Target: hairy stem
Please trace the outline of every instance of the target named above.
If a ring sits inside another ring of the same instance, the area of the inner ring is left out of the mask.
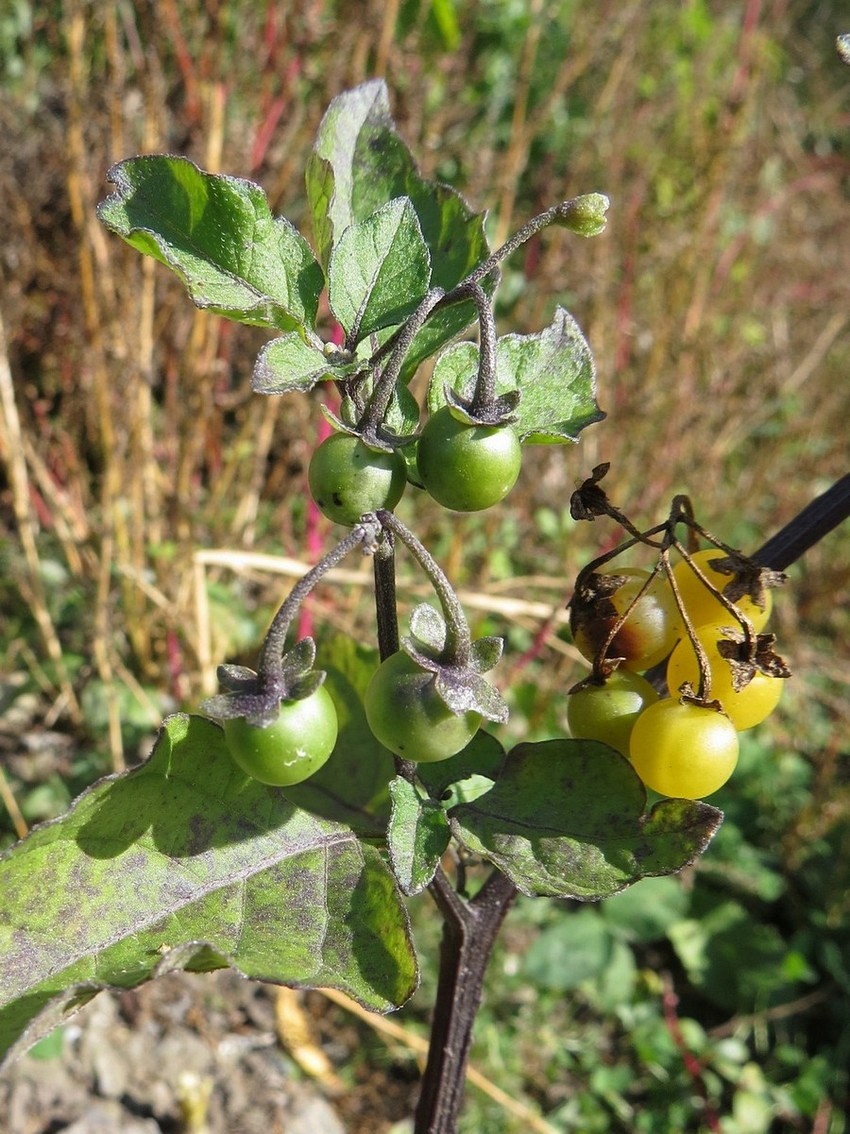
[[[382,661],[399,650],[399,635],[396,600],[395,562],[394,539],[392,532],[384,529],[373,558],[377,631],[380,657]]]
[[[384,529],[390,532],[407,547],[429,579],[439,600],[446,623],[446,637],[442,660],[462,666],[469,663],[471,644],[471,635],[464,613],[455,593],[443,571],[427,550],[408,528],[391,512],[380,509],[375,515]]]
[[[471,407],[472,413],[479,413],[490,409],[495,399],[496,381],[496,328],[492,304],[481,286],[476,284],[472,288],[472,296],[475,302],[479,321],[479,368]]]
[[[358,424],[366,441],[376,433],[385,416],[406,355],[416,335],[434,309],[439,305],[445,294],[442,289],[437,288],[428,292],[416,310],[390,342],[392,345],[390,357],[384,370],[376,379],[373,391],[365,407]],[[378,351],[372,358],[372,365],[376,365],[383,352]]]
[[[258,673],[261,677],[274,678],[279,674],[288,630],[300,606],[324,575],[359,544],[369,545],[375,538],[375,522],[371,524],[360,523],[334,548],[323,557],[318,564],[305,574],[293,588],[275,615],[261,649],[258,666]]]

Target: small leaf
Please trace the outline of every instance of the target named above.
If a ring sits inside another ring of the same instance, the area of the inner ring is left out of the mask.
[[[266,197],[260,186],[243,179],[207,173],[185,158],[163,155],[133,157],[112,167],[106,176],[119,188],[99,205],[97,213],[102,222],[138,250],[167,264],[184,282],[194,303],[240,322],[286,330],[309,330],[315,325],[319,297],[324,287],[323,273],[306,241],[286,219],[273,217]]]
[[[410,153],[396,131],[390,110],[386,84],[374,79],[336,97],[325,112],[307,169],[307,192],[313,216],[313,230],[321,262],[328,266],[332,250],[350,225],[360,222],[389,202],[406,196],[412,202],[431,261],[431,286],[451,290],[489,257],[489,250],[484,229],[485,213],[474,213],[459,194],[449,186],[422,178]],[[420,363],[458,335],[476,319],[476,307],[471,301],[453,305],[433,315],[418,333],[406,357],[401,374],[401,384],[408,382]],[[495,274],[482,283],[489,295],[495,284]]]
[[[329,302],[333,313],[346,332],[349,339],[357,342],[383,327],[399,325],[413,313],[427,292],[430,278],[430,259],[413,206],[408,198],[401,198],[390,202],[362,221],[354,223],[344,232],[332,251],[328,271]]]
[[[290,332],[267,343],[262,349],[255,363],[252,379],[252,388],[258,394],[280,394],[297,391],[307,392],[324,379],[339,376],[338,368],[332,366],[327,356],[314,345],[305,342],[297,332]],[[351,371],[356,371],[356,366],[350,366]]]
[[[256,688],[257,674],[255,670],[243,666],[227,664],[222,664],[217,667],[217,678],[220,685],[229,691],[236,691]]]
[[[441,183],[428,181],[420,176],[412,155],[397,133],[393,122],[385,82],[378,78],[334,97],[323,118],[307,169],[307,189],[313,215],[316,244],[323,264],[328,264],[332,247],[339,242],[345,230],[395,199],[407,196],[412,201],[433,265],[432,285],[450,290],[489,256],[489,250],[484,232],[484,213],[475,214],[454,189]]]
[[[450,790],[475,777],[486,777],[491,781],[495,781],[506,757],[504,749],[496,737],[480,729],[466,747],[454,756],[442,761],[417,764],[417,776],[427,788],[432,799],[445,802]]]
[[[324,671],[318,670],[313,670],[302,676],[289,679],[286,700],[291,701],[303,700],[313,695],[325,681],[326,675]]]
[[[209,969],[229,964],[250,978],[295,985],[337,987],[374,1010],[386,1011],[405,1002],[417,984],[416,965],[402,897],[377,848],[359,841],[350,828],[301,811],[283,793],[242,775],[228,755],[221,729],[203,718],[180,715],[166,721],[150,760],[139,768],[100,781],[82,795],[67,814],[37,828],[0,858],[0,885],[4,898],[0,927],[0,1051],[34,1043],[57,1019],[104,987],[133,988],[155,976],[174,949],[180,967]]]
[[[612,894],[645,876],[676,873],[702,853],[720,823],[723,814],[706,804],[680,800],[663,800],[645,815],[646,792],[627,759],[602,743],[574,740],[554,740],[518,746],[507,755],[495,787],[472,803],[458,806],[449,813],[455,835],[469,850],[494,862],[524,894],[595,900]]]
[[[522,440],[534,442],[576,440],[581,430],[605,417],[596,401],[595,365],[588,345],[576,321],[563,308],[558,308],[552,325],[536,335],[507,335],[497,341],[496,394],[519,390],[521,397],[516,412],[515,426]],[[465,397],[471,396],[478,368],[478,347],[472,343],[460,343],[444,352],[437,361],[429,388],[428,403],[430,412],[434,413],[446,403],[446,386]]]
[[[431,881],[441,858],[449,843],[451,834],[443,807],[421,797],[416,786],[397,776],[391,783],[392,814],[387,834],[390,857],[397,881],[405,894],[414,895],[422,891]]]
[[[293,679],[305,676],[311,671],[315,663],[316,653],[316,646],[314,640],[310,637],[305,637],[298,640],[290,650],[286,652],[282,660],[282,669],[287,679]]]

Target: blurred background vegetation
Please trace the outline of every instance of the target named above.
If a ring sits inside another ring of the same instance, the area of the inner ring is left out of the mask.
[[[172,152],[261,183],[275,208],[299,225],[307,214],[302,172],[319,119],[332,96],[372,76],[386,76],[398,127],[427,174],[453,183],[489,220],[493,245],[531,215],[572,194],[602,190],[612,199],[608,232],[589,242],[546,231],[506,265],[497,312],[501,330],[538,331],[560,302],[580,320],[598,360],[600,401],[609,416],[575,447],[530,449],[518,489],[494,515],[450,519],[412,492],[401,511],[445,563],[483,631],[506,635],[510,653],[502,675],[514,708],[510,738],[564,732],[564,693],[582,673],[559,618],[578,568],[619,539],[605,520],[576,527],[567,514],[568,494],[598,461],[611,461],[607,491],[638,525],[659,522],[674,492],[689,492],[701,521],[726,541],[751,551],[847,470],[850,414],[850,73],[833,46],[850,21],[840,0],[598,0],[379,0],[352,1],[144,0],[9,1],[0,15],[0,189],[3,355],[0,359],[0,665],[6,844],[29,823],[52,816],[94,777],[138,759],[163,713],[198,702],[221,658],[249,657],[290,576],[314,561],[334,534],[306,506],[306,463],[320,433],[322,395],[263,399],[250,393],[250,371],[263,336],[193,309],[176,280],[102,230],[93,213],[111,163],[138,152]],[[773,624],[796,675],[776,718],[746,737],[740,771],[714,801],[728,816],[708,855],[686,878],[648,881],[598,908],[524,901],[511,916],[495,962],[473,1060],[557,1131],[844,1132],[850,1052],[850,806],[846,692],[850,678],[850,560],[845,526],[794,565]],[[348,574],[314,599],[314,622],[372,640],[367,575]],[[524,1131],[529,1121],[471,1095],[464,1131]],[[379,1076],[390,1059],[366,1029],[357,1058]],[[426,1026],[431,972],[404,1020],[413,1029]],[[433,960],[434,931],[424,899],[417,931]],[[235,552],[265,553],[273,562],[237,560]]]

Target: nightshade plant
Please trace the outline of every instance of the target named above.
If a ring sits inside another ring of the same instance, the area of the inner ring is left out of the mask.
[[[286,219],[273,216],[262,189],[246,180],[206,173],[182,157],[151,155],[124,160],[108,172],[116,190],[98,208],[104,225],[178,274],[198,307],[275,332],[255,363],[253,387],[261,395],[295,395],[332,382],[341,397],[332,437],[312,460],[310,482],[319,506],[341,526],[339,541],[287,596],[265,639],[256,668],[220,666],[221,692],[203,705],[204,715],[176,714],[165,721],[148,762],[95,784],[61,817],[36,829],[0,861],[2,990],[0,1048],[13,1057],[104,988],[130,988],[174,970],[205,971],[231,966],[250,978],[289,985],[339,988],[375,1012],[391,1012],[414,994],[418,978],[405,901],[428,890],[445,921],[434,1028],[416,1119],[417,1133],[446,1134],[456,1128],[473,1023],[490,950],[516,894],[598,901],[648,876],[676,873],[705,850],[722,814],[699,800],[667,798],[648,808],[646,791],[626,756],[602,741],[565,738],[504,748],[485,726],[505,720],[508,708],[488,676],[500,659],[502,642],[474,639],[449,581],[420,540],[392,511],[401,496],[429,489],[448,507],[474,511],[504,498],[518,475],[522,444],[575,442],[584,428],[600,419],[591,351],[572,315],[558,307],[550,325],[536,334],[497,336],[492,306],[502,260],[548,224],[588,238],[603,231],[608,201],[597,192],[563,202],[530,221],[495,253],[488,248],[483,222],[450,187],[424,180],[394,128],[383,83],[375,80],[333,99],[306,168],[313,246]],[[356,551],[373,559],[378,653],[349,641],[288,641],[299,606],[329,568]],[[399,638],[394,586],[395,553],[410,556],[436,596],[412,611],[408,637]],[[421,363],[436,356],[424,423],[408,384]],[[342,345],[321,339],[316,321],[324,290]],[[465,867],[480,863],[485,880],[473,890]],[[416,467],[420,435],[429,457]],[[478,341],[454,341],[474,327]]]

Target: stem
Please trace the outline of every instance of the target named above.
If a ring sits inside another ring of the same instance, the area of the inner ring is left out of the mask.
[[[560,203],[531,219],[485,261],[465,278],[455,291],[479,283],[489,275],[506,259],[523,244],[558,218],[565,203]],[[447,298],[451,298],[454,294],[453,290]]]
[[[395,560],[394,538],[392,531],[384,530],[373,559],[378,644],[381,662],[399,650],[399,636],[396,597]]]
[[[377,632],[381,662],[399,650],[399,635],[396,596],[395,561],[394,537],[392,531],[383,528],[381,537],[375,550],[373,562]],[[415,764],[396,757],[395,762],[397,773],[410,783],[414,783],[416,778]]]
[[[496,357],[496,328],[492,304],[481,286],[476,283],[471,290],[478,314],[480,334],[479,339],[479,368],[472,402],[470,408],[473,414],[479,414],[490,409],[495,399]]]
[[[300,606],[323,576],[359,544],[364,543],[368,546],[375,539],[374,524],[360,523],[334,548],[329,552],[309,571],[295,585],[275,615],[262,646],[258,664],[258,676],[273,679],[280,675],[285,643],[289,627]]]
[[[454,1134],[463,1099],[465,1080],[475,1018],[482,998],[484,975],[500,928],[517,892],[512,883],[498,869],[492,872],[474,899],[467,904],[458,896],[442,871],[438,871],[429,889],[445,921],[440,951],[440,972],[428,1058],[415,1118],[414,1134]]]
[[[383,372],[377,379],[373,390],[367,402],[358,424],[362,434],[368,441],[368,434],[375,433],[384,419],[405,357],[416,335],[432,312],[445,297],[444,291],[438,287],[428,292],[418,307],[391,342],[392,344],[390,358]],[[383,353],[378,351],[372,358],[372,365],[376,364]]]
[[[469,662],[471,643],[471,634],[462,608],[452,587],[443,571],[424,546],[394,514],[385,510],[378,510],[376,516],[382,527],[393,534],[407,547],[429,579],[439,600],[446,623],[446,638],[442,656],[443,661],[465,667]]]
[[[433,312],[459,303],[472,298],[476,303],[482,328],[482,339],[485,333],[481,307],[477,294],[479,290],[487,298],[480,285],[490,275],[498,270],[500,264],[522,245],[544,228],[556,221],[570,201],[559,204],[534,217],[449,292],[436,288],[427,294],[418,308],[408,320],[372,357],[370,365],[377,366],[389,353],[391,362],[378,380],[359,424],[371,430],[376,428],[383,419],[404,358],[417,332]],[[492,321],[492,312],[488,300],[487,305],[489,317]],[[484,344],[482,340],[482,356],[484,352]]]

